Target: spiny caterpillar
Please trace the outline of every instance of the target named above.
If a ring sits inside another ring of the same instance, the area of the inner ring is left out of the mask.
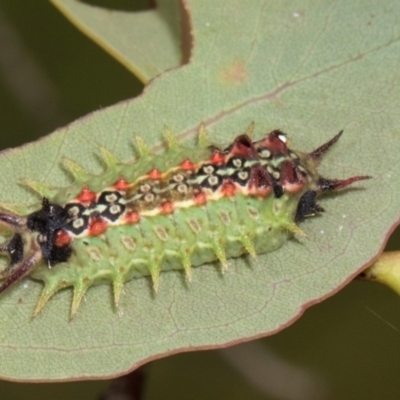
[[[0,246],[1,254],[9,258],[9,264],[0,274],[1,283],[0,294],[26,276],[44,281],[45,286],[34,313],[38,314],[53,295],[62,288],[72,286],[74,290],[71,313],[73,319],[87,288],[101,281],[112,281],[116,307],[125,281],[148,275],[152,277],[153,287],[158,290],[160,271],[184,269],[188,280],[191,281],[191,267],[219,260],[224,271],[228,267],[227,259],[248,253],[254,257],[259,253],[270,252],[282,246],[290,233],[301,232],[295,223],[324,210],[315,201],[320,193],[343,188],[369,176],[356,176],[343,180],[322,178],[316,169],[322,156],[341,136],[341,132],[326,143],[310,153],[295,151],[288,147],[286,135],[276,129],[260,140],[253,141],[249,138],[253,130],[252,124],[245,134],[238,136],[228,147],[220,148],[209,141],[203,126],[199,134],[199,146],[193,149],[182,146],[167,129],[168,150],[161,155],[151,154],[142,139],[137,140],[141,156],[135,163],[122,164],[107,150],[101,149],[107,169],[100,175],[91,175],[69,159],[65,163],[75,178],[74,184],[69,187],[55,189],[34,181],[24,182],[42,196],[41,208],[24,216],[11,212],[0,212],[0,223],[12,230],[9,241]]]

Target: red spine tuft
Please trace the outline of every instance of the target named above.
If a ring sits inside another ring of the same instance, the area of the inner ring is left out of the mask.
[[[253,158],[257,158],[257,151],[248,135],[241,135],[236,138],[230,151],[231,156],[232,155],[239,156],[249,159]]]
[[[280,183],[284,188],[286,192],[295,193],[299,192],[303,187],[305,182],[303,177],[296,164],[292,161],[283,161],[280,168],[281,177],[280,179]]]

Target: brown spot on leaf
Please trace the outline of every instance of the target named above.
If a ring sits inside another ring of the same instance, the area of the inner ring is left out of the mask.
[[[226,83],[233,84],[241,84],[248,80],[248,74],[246,68],[245,63],[241,61],[238,61],[234,63],[228,68],[226,69],[222,72],[222,78]]]

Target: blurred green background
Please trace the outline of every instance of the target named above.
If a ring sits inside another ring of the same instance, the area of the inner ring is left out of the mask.
[[[236,348],[181,354],[152,362],[146,370],[147,379],[144,399],[156,399],[280,399],[400,399],[400,387],[398,373],[400,366],[400,298],[388,289],[379,285],[355,281],[331,298],[307,310],[301,319],[280,333]],[[76,29],[47,1],[2,0],[0,4],[0,149],[14,147],[37,139],[95,110],[138,95],[144,87],[134,76]],[[0,381],[0,400],[22,399],[97,399],[100,393],[109,385],[109,381],[41,384],[25,384]],[[137,9],[127,0],[92,0],[87,3],[115,6],[120,9]],[[389,247],[393,249],[399,248],[399,234],[391,236]]]

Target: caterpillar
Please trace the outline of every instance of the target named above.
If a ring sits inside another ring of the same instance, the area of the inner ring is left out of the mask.
[[[71,186],[57,189],[36,181],[25,181],[26,185],[38,192],[42,199],[40,208],[24,215],[9,211],[12,207],[0,212],[0,225],[10,230],[9,238],[0,246],[0,254],[8,259],[7,267],[0,272],[0,294],[27,276],[44,282],[44,288],[34,311],[35,317],[55,293],[63,288],[72,286],[74,291],[70,316],[75,316],[84,295],[89,287],[102,281],[112,281],[115,305],[118,306],[123,283],[150,274],[155,292],[158,288],[161,271],[183,269],[190,282],[192,267],[219,260],[224,272],[228,267],[228,259],[248,253],[252,256],[272,251],[282,246],[291,234],[301,232],[296,223],[325,210],[316,203],[317,196],[325,192],[344,188],[370,176],[355,176],[344,180],[323,178],[316,170],[321,157],[342,136],[342,131],[326,143],[309,153],[291,150],[285,133],[275,129],[259,140],[250,139],[254,127],[252,123],[245,133],[236,137],[230,145],[221,148],[210,142],[204,128],[200,128],[197,148],[189,148],[179,143],[172,133],[167,129],[168,149],[162,154],[152,154],[142,139],[136,138],[141,157],[134,163],[120,163],[106,148],[101,150],[106,167],[102,175],[92,175],[71,160],[64,161],[76,180]]]

